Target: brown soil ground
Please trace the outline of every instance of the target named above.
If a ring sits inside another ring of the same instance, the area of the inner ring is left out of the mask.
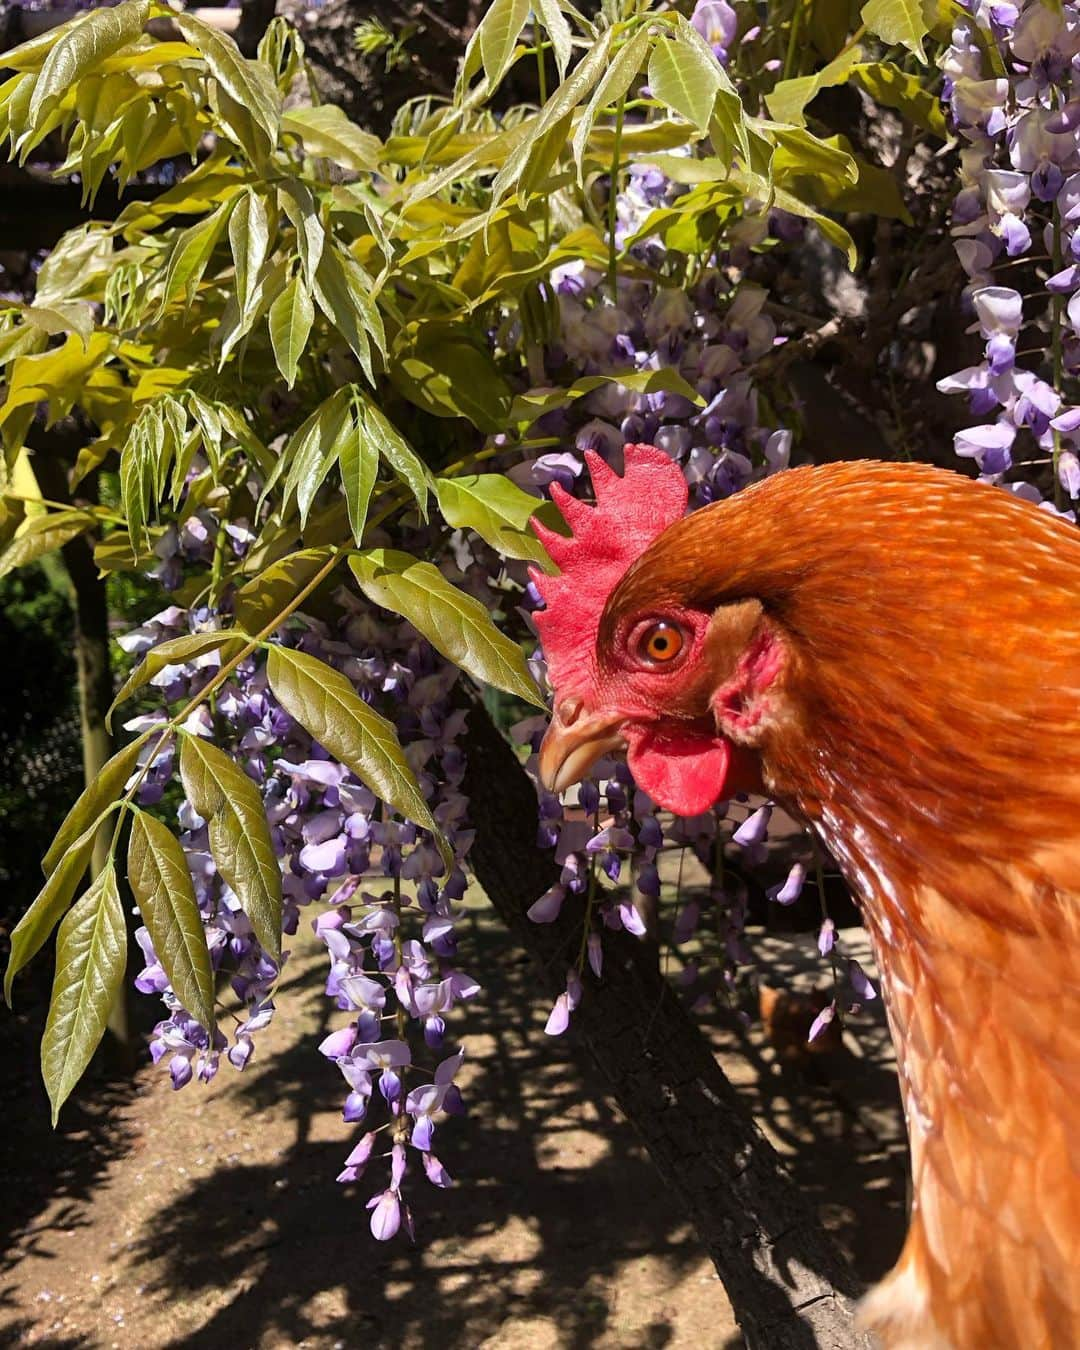
[[[68,1350],[105,1347],[240,1349],[246,1347],[482,1347],[486,1349],[721,1347],[740,1343],[717,1275],[627,1126],[591,1087],[588,1067],[570,1035],[555,1041],[542,1034],[547,1008],[531,989],[528,965],[482,911],[477,911],[461,964],[482,974],[486,993],[466,1017],[467,1073],[462,1080],[472,1118],[440,1129],[437,1149],[458,1183],[446,1193],[416,1181],[417,1243],[375,1244],[368,1234],[364,1187],[341,1188],[333,1179],[350,1147],[351,1129],[340,1120],[341,1080],[315,1049],[326,1026],[327,1003],[311,966],[321,959],[310,943],[301,945],[273,1024],[244,1075],[224,1067],[212,1087],[171,1092],[166,1074],[146,1065],[134,1084],[86,1083],[59,1134],[52,1136],[32,1060],[33,1011],[3,1031],[9,1045],[3,1086],[5,1206],[0,1225],[0,1343]],[[759,1025],[711,1028],[721,1060],[867,1279],[883,1273],[898,1251],[903,1228],[905,1143],[879,1001],[846,1052],[831,1058],[814,1085],[781,1073]],[[812,941],[756,935],[753,942],[768,983],[802,986],[822,975]],[[854,954],[864,956],[862,933],[848,934]]]

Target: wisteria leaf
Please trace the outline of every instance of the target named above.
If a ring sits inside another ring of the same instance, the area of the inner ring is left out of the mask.
[[[480,682],[490,684],[540,708],[546,705],[529,671],[521,648],[497,629],[484,605],[449,582],[433,564],[419,560],[407,553],[395,550],[375,549],[350,556],[350,566],[362,590],[374,602],[403,616],[444,656]]]
[[[268,318],[269,331],[274,357],[277,365],[290,390],[295,383],[298,364],[305,350],[314,320],[314,308],[311,296],[298,274],[288,284],[271,306]]]
[[[269,140],[271,147],[277,143],[279,121],[279,107],[274,86],[268,70],[257,62],[245,59],[231,37],[219,33],[189,12],[179,11],[173,20],[186,41],[202,53],[211,72],[232,98],[247,111]]]
[[[897,65],[887,62],[856,64],[851,71],[851,79],[878,104],[896,109],[916,125],[941,139],[945,139],[948,133],[942,102],[932,93],[923,87],[918,78],[901,70]]]
[[[338,455],[339,467],[346,499],[351,531],[357,546],[362,542],[371,496],[377,477],[380,458],[380,446],[370,433],[361,412],[360,418],[348,426],[340,440]]]
[[[496,209],[504,197],[517,183],[529,162],[536,146],[548,132],[576,109],[601,77],[613,39],[614,29],[607,28],[597,43],[552,95],[536,117],[524,125],[523,132],[514,142],[491,186],[491,213]]]
[[[560,78],[565,78],[566,70],[572,54],[572,35],[570,27],[563,14],[558,0],[535,0],[534,9],[541,21],[550,39]]]
[[[361,699],[347,678],[311,655],[279,646],[270,647],[266,669],[272,692],[285,709],[325,748],[362,780],[385,804],[434,834],[448,866],[452,863],[451,851],[425,800],[414,775],[405,758],[393,725]]]
[[[279,203],[296,231],[296,245],[300,258],[304,276],[309,291],[314,287],[316,275],[326,241],[326,233],[322,223],[319,206],[309,188],[298,179],[290,178],[279,184]]]
[[[355,354],[370,383],[374,383],[371,349],[373,343],[381,351],[385,346],[385,336],[380,315],[370,293],[370,279],[350,254],[328,243],[324,249],[316,272],[315,297],[320,307]]]
[[[861,10],[861,17],[868,30],[887,44],[904,46],[914,53],[924,63],[926,56],[923,44],[925,37],[936,20],[937,0],[868,0]]]
[[[198,736],[181,735],[180,774],[186,792],[196,811],[208,822],[210,849],[220,874],[237,897],[262,947],[276,963],[281,961],[282,890],[280,869],[274,851],[261,795],[254,782],[228,754]]]
[[[117,800],[135,769],[140,749],[152,733],[146,732],[113,755],[87,785],[71,808],[42,861],[42,867],[46,876],[51,875],[71,846]]]
[[[598,115],[607,107],[616,103],[626,95],[634,79],[639,73],[653,40],[647,27],[642,27],[617,53],[593,93],[575,128],[572,141],[574,159],[580,175],[587,142]]]
[[[205,934],[186,858],[178,840],[163,823],[143,811],[137,811],[132,822],[128,853],[128,880],[153,944],[154,951],[183,1007],[210,1032],[215,1027],[214,1002],[214,980]]]
[[[234,654],[241,646],[244,635],[232,630],[219,630],[187,634],[165,641],[148,651],[142,661],[128,677],[116,695],[106,717],[106,723],[110,727],[113,713],[119,705],[168,666],[185,663],[214,650],[223,649],[223,660]]]
[[[150,6],[147,0],[126,0],[116,7],[97,9],[70,27],[51,49],[40,71],[29,103],[27,126],[37,128],[54,104],[84,75],[140,36],[149,16]]]
[[[862,49],[854,45],[814,74],[780,81],[764,98],[771,116],[778,121],[801,126],[805,125],[805,109],[822,89],[845,83],[862,56]]]
[[[307,549],[292,553],[270,564],[238,590],[234,598],[234,611],[237,621],[253,634],[261,633],[271,621],[281,614],[295,597],[318,573],[333,555],[334,550],[329,547]]]
[[[283,489],[283,496],[286,503],[295,493],[302,526],[306,524],[308,513],[315,496],[337,458],[342,441],[354,425],[352,390],[347,387],[338,390],[325,401],[290,440],[285,451],[292,459]]]
[[[530,0],[494,0],[483,17],[477,31],[477,35],[483,66],[490,88],[494,88],[501,79],[510,61],[518,38],[530,12]]]
[[[53,1126],[57,1123],[59,1110],[85,1071],[103,1035],[113,1003],[122,985],[127,957],[127,932],[114,866],[111,858],[82,898],[71,909],[61,923],[57,940],[55,975],[47,1020],[41,1046],[42,1073],[51,1104]]]
[[[542,506],[541,502],[518,487],[503,474],[475,474],[436,479],[436,489],[441,512],[448,524],[455,528],[474,530],[487,543],[503,556],[527,560],[545,568],[552,567],[551,561],[535,534],[529,528],[529,521]]]
[[[228,231],[235,270],[237,298],[241,314],[246,317],[251,309],[257,283],[268,253],[271,229],[271,219],[265,197],[248,188],[237,199],[229,216]]]
[[[96,518],[89,513],[76,511],[55,511],[31,519],[0,555],[0,578],[15,570],[59,548],[95,526]]]
[[[427,520],[427,501],[430,484],[430,476],[424,464],[400,432],[374,403],[364,398],[360,414],[361,434],[370,447],[374,447],[401,481],[409,488],[415,498],[422,517]]]
[[[157,318],[161,318],[171,300],[182,292],[190,299],[208,264],[211,256],[225,228],[232,200],[220,204],[209,216],[198,221],[177,235],[167,264]]]
[[[284,129],[297,135],[302,140],[306,154],[327,159],[340,167],[359,173],[373,172],[378,168],[382,155],[382,144],[378,137],[360,128],[348,118],[343,109],[333,104],[326,104],[316,107],[300,107],[287,110],[282,119]]]
[[[717,96],[723,84],[718,63],[711,57],[707,60],[696,47],[688,43],[661,37],[654,44],[648,67],[648,83],[653,97],[679,113],[702,132],[707,130]]]
[[[15,976],[38,952],[69,905],[89,863],[97,830],[104,815],[91,823],[72,843],[55,866],[35,900],[11,933],[9,959],[4,981],[4,996],[10,1007],[12,982]]]

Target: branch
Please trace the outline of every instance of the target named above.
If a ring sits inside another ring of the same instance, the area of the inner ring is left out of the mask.
[[[681,1200],[718,1272],[751,1350],[810,1350],[814,1347],[867,1347],[871,1342],[854,1329],[852,1299],[860,1292],[857,1280],[823,1230],[816,1215],[724,1075],[699,1030],[662,976],[626,934],[605,935],[604,978],[589,983],[573,1023],[613,1097],[639,1134],[660,1174]],[[469,862],[498,915],[535,963],[539,977],[553,998],[563,990],[566,969],[580,942],[582,911],[567,901],[557,923],[537,926],[526,918],[526,907],[558,878],[558,868],[535,845],[536,797],[530,781],[475,694],[461,691],[469,711],[465,789],[477,831]]]

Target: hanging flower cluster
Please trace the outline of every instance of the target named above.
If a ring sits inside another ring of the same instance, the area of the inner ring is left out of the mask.
[[[446,1187],[451,1179],[431,1148],[438,1118],[464,1110],[455,1081],[463,1053],[440,1056],[450,1010],[479,993],[480,984],[455,966],[457,909],[467,885],[464,864],[473,837],[460,787],[466,764],[459,743],[466,716],[449,698],[459,673],[412,630],[344,590],[337,593],[343,616],[335,628],[307,615],[279,634],[281,642],[319,657],[349,677],[361,695],[393,720],[411,767],[456,856],[449,877],[432,837],[411,823],[389,819],[374,794],[323,749],[278,705],[268,686],[262,659],[245,661],[216,693],[215,712],[233,734],[232,754],[261,789],[282,872],[285,934],[296,934],[302,908],[325,906],[312,924],[330,959],[325,993],[348,1019],[319,1046],[345,1079],[344,1120],[370,1127],[345,1161],[340,1182],[359,1178],[384,1131],[390,1144],[390,1184],[371,1201],[373,1234],[386,1239],[412,1220],[401,1189],[412,1149],[430,1183]],[[244,1015],[236,1016],[231,1045],[220,1028],[212,1038],[176,1000],[144,927],[136,934],[146,962],[135,987],[162,996],[170,1015],[155,1028],[150,1055],[167,1063],[174,1087],[215,1076],[222,1052],[236,1069],[244,1069],[254,1051],[256,1033],[270,1023],[279,968],[263,951],[231,890],[218,875],[208,844],[206,825],[185,799],[177,811],[214,970],[227,973]],[[211,653],[183,665],[166,667],[154,680],[164,706],[127,724],[134,732],[165,723],[167,706],[197,694],[220,668],[220,655]],[[120,641],[131,652],[213,623],[212,615],[170,607]],[[138,791],[143,804],[159,801],[172,777],[174,749],[151,741],[153,761]],[[215,731],[212,715],[201,705],[184,728],[207,737]]]
[[[520,485],[546,491],[554,481],[579,496],[589,491],[583,453],[591,449],[618,467],[625,443],[649,443],[663,449],[684,470],[693,509],[725,497],[788,464],[793,434],[762,422],[752,367],[779,341],[764,289],[740,279],[727,256],[687,290],[620,277],[613,300],[605,277],[579,262],[555,271],[552,278],[561,313],[562,345],[547,353],[553,379],[571,372],[612,377],[603,386],[541,418],[536,430],[574,448],[543,454],[510,470]],[[624,929],[640,937],[648,931],[641,914],[656,915],[661,889],[658,861],[663,850],[691,849],[710,877],[707,895],[680,905],[670,935],[680,949],[706,931],[718,961],[717,972],[688,957],[679,977],[693,1006],[702,1009],[734,992],[737,968],[752,960],[742,934],[747,910],[745,887],[724,877],[723,849],[731,840],[751,865],[764,856],[770,809],[751,811],[743,802],[725,803],[692,820],[666,818],[636,785],[625,763],[601,760],[569,806],[540,789],[538,842],[553,849],[562,869],[560,881],[528,911],[535,922],[552,922],[569,894],[586,896],[586,928],[578,964],[571,969],[546,1026],[550,1035],[564,1032],[580,997],[584,961],[600,974],[602,929]],[[621,231],[626,238],[639,234],[651,211],[678,190],[656,170],[634,173],[616,205]],[[547,719],[531,718],[514,729],[518,739],[531,745],[531,772]],[[642,391],[637,380],[619,381],[617,374],[639,377],[668,370],[679,378]],[[647,237],[633,246],[657,271],[663,260],[662,245]],[[783,901],[792,904],[802,886],[792,878]],[[537,651],[533,670],[544,679],[543,654]],[[525,597],[534,608],[541,600],[531,583]],[[610,889],[626,879],[632,889]]]
[[[978,5],[957,22],[942,62],[945,78],[943,98],[953,126],[965,144],[961,153],[961,188],[954,203],[952,225],[958,257],[970,281],[964,295],[985,348],[983,362],[941,380],[940,390],[967,394],[972,415],[985,420],[955,435],[956,454],[976,462],[982,478],[1040,503],[1043,496],[1033,479],[1054,481],[1046,507],[1075,518],[1066,505],[1080,494],[1080,462],[1076,453],[1080,408],[1069,406],[1068,384],[1080,371],[1080,15],[1068,4],[1056,10],[1041,3]],[[1025,278],[1014,285],[1002,284],[1010,275]],[[1021,284],[1033,286],[1033,295],[1022,295]]]

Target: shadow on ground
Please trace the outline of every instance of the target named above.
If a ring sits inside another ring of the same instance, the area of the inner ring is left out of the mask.
[[[113,1163],[125,1155],[131,1138],[122,1113],[132,1100],[131,1078],[111,1077],[94,1066],[92,1095],[69,1105],[56,1132],[51,1130],[49,1104],[40,1078],[39,1049],[47,1008],[48,980],[23,981],[16,991],[16,1012],[0,1012],[0,1048],[5,1066],[0,1081],[0,1177],[4,1180],[0,1226],[0,1342],[17,1345],[31,1332],[35,1321],[33,1310],[20,1306],[15,1286],[8,1282],[19,1264],[28,1259],[52,1260],[51,1239],[58,1232],[72,1232],[90,1226],[95,1195]],[[71,1350],[89,1344],[83,1336],[50,1339],[51,1350]]]
[[[73,1349],[85,1346],[193,1347],[474,1345],[544,1347],[722,1345],[735,1329],[720,1284],[627,1125],[589,1091],[589,1076],[569,1037],[554,1042],[541,1033],[546,1010],[537,1005],[526,965],[495,926],[483,920],[464,938],[462,964],[483,974],[485,997],[467,1019],[468,1075],[462,1080],[473,1119],[440,1127],[435,1148],[459,1184],[447,1192],[413,1181],[418,1243],[375,1244],[369,1236],[363,1197],[385,1184],[376,1169],[358,1188],[333,1185],[351,1141],[339,1114],[344,1084],[316,1051],[327,1012],[310,950],[300,955],[269,1045],[241,1078],[224,1069],[213,1089],[194,1102],[195,1086],[175,1096],[156,1073],[143,1072],[137,1095],[99,1088],[93,1113],[78,1112],[54,1147],[33,1110],[22,1143],[5,1157],[5,1174],[49,1200],[3,1217],[10,1246],[1,1270],[10,1282],[0,1309],[0,1340]],[[848,1057],[822,1084],[778,1074],[757,1038],[734,1023],[713,1029],[726,1066],[868,1280],[889,1267],[903,1229],[903,1138],[884,1030],[873,1024],[862,1038],[865,1058]],[[806,962],[787,942],[772,942],[772,978],[783,980]]]

